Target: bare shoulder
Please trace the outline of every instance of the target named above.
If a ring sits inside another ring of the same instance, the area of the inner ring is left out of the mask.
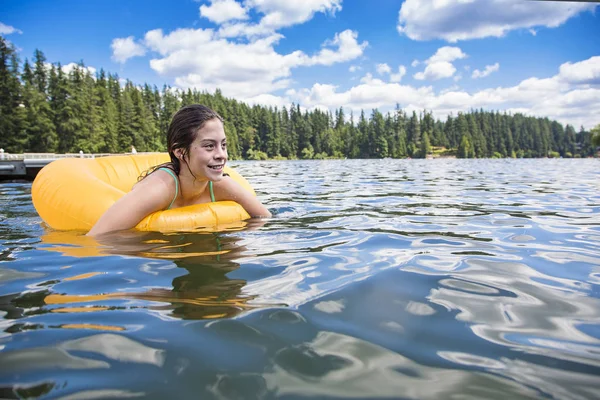
[[[130,193],[134,197],[140,202],[148,204],[149,208],[154,208],[161,209],[168,206],[173,199],[177,189],[175,179],[167,172],[163,170],[156,170],[134,185]]]
[[[177,185],[174,177],[164,170],[156,170],[151,173],[139,181],[133,186],[132,191],[137,191],[141,189],[144,191],[150,191],[155,194],[165,193],[165,195],[173,197]]]
[[[172,175],[168,172],[161,168],[154,171],[149,174],[135,184],[134,187],[139,185],[148,183],[153,184],[161,183],[165,185],[169,188],[171,187],[175,188],[175,179],[173,175],[175,175],[174,171]]]

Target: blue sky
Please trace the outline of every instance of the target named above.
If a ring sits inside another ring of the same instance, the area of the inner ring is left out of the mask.
[[[49,62],[65,65],[81,61],[94,70],[103,69],[139,84],[167,85],[184,89],[191,87],[211,92],[220,87],[225,96],[252,103],[282,106],[296,103],[305,108],[335,109],[341,107],[356,114],[362,109],[369,115],[373,107],[385,112],[394,108],[397,103],[407,111],[429,109],[441,120],[451,113],[473,109],[504,110],[542,116],[589,129],[600,122],[600,3],[511,0],[238,0],[135,0],[89,1],[67,0],[3,0],[0,10],[0,33],[16,46],[22,60],[31,59],[36,48],[44,52]]]

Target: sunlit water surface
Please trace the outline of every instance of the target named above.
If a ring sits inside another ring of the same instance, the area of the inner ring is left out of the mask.
[[[373,160],[237,162],[231,164],[252,183],[275,217],[263,223],[252,222],[244,229],[217,233],[157,234],[132,233],[113,235],[99,243],[78,233],[54,232],[43,226],[31,202],[31,183],[0,183],[0,397],[205,399],[268,398],[521,398],[600,399],[600,162],[593,160]]]

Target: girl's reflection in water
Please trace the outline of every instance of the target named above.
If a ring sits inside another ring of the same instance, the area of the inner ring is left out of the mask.
[[[167,311],[169,316],[184,319],[199,319],[232,317],[245,310],[259,306],[248,304],[255,297],[246,295],[241,291],[246,284],[246,280],[229,278],[227,274],[239,268],[240,264],[236,261],[242,258],[246,249],[241,245],[239,236],[229,233],[212,233],[208,232],[164,234],[160,233],[128,231],[113,233],[94,238],[68,232],[49,232],[41,238],[45,250],[58,251],[67,256],[84,257],[118,255],[167,260],[188,272],[172,279],[172,288],[156,287],[139,292],[111,290],[102,294],[78,295],[64,294],[65,285],[61,285],[61,294],[48,291],[41,306],[51,306],[53,312],[59,311],[55,307],[68,306],[59,312],[81,311],[81,305],[93,306],[99,309],[107,309],[109,299],[134,299],[147,301],[145,308],[154,310]]]
[[[245,248],[239,245],[239,237],[215,233],[200,235],[177,235],[171,236],[173,241],[153,249],[145,253],[145,257],[167,258],[173,261],[178,267],[186,269],[188,273],[177,277],[172,280],[172,290],[161,288],[151,289],[147,292],[132,297],[171,304],[154,307],[154,309],[171,309],[172,316],[187,319],[197,319],[231,317],[246,309],[251,308],[247,303],[252,297],[242,295],[242,288],[247,284],[245,280],[228,278],[226,274],[239,268],[240,264],[235,261],[243,256]]]

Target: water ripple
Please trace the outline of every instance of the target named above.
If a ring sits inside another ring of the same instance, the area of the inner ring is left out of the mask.
[[[223,398],[331,397],[336,398],[452,398],[599,398],[600,362],[600,171],[596,160],[361,160],[232,162],[233,166],[248,178],[274,215],[269,221],[251,221],[244,230],[206,234],[118,233],[98,241],[76,232],[54,232],[43,225],[32,206],[29,183],[0,183],[0,392],[10,397],[169,397],[176,391],[184,397]]]

